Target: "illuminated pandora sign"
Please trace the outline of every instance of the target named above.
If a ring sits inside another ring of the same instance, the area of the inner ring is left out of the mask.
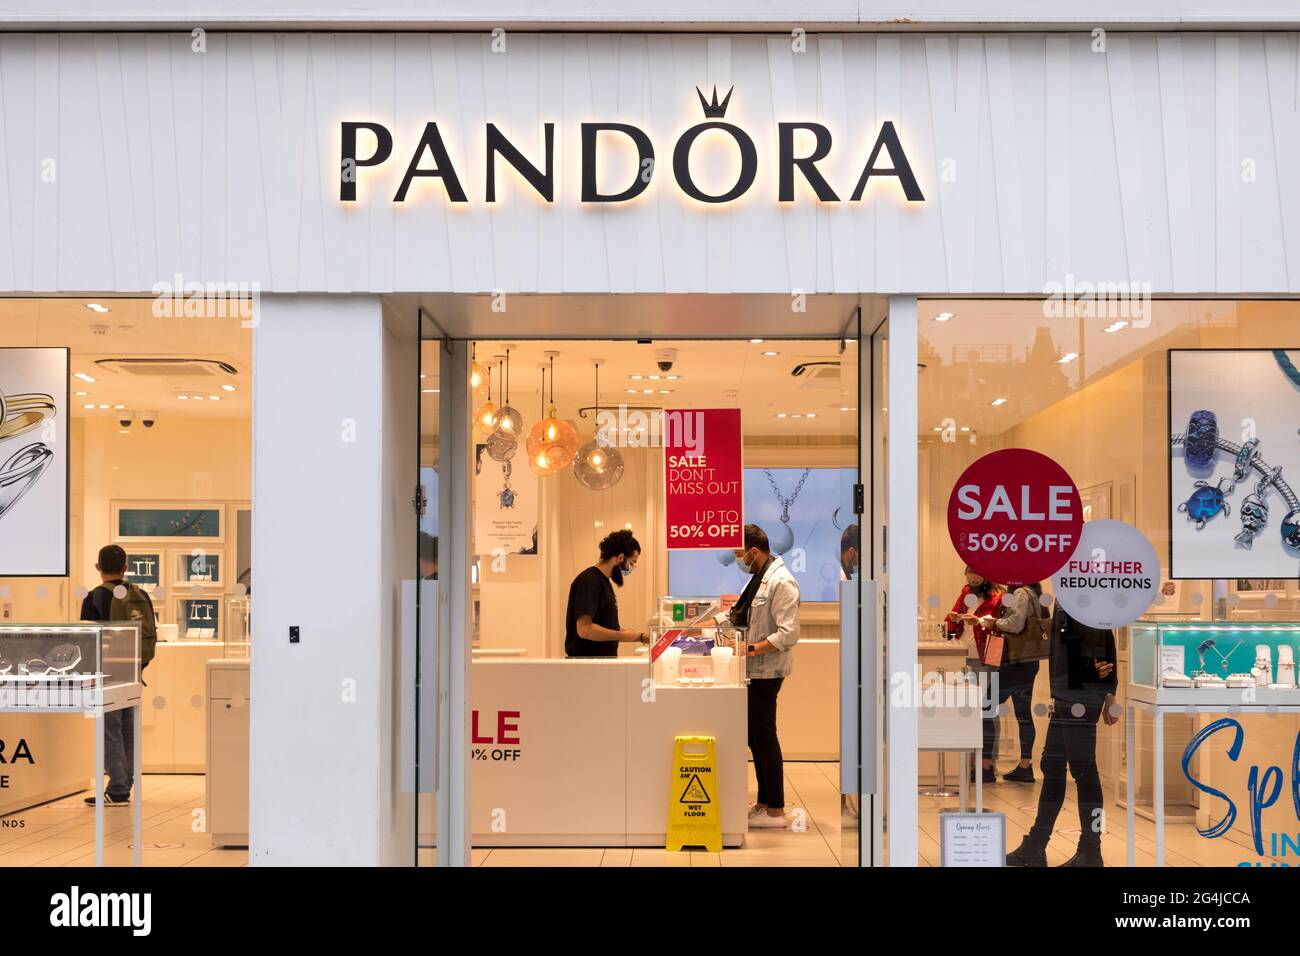
[[[872,179],[892,179],[908,202],[925,201],[893,122],[881,123],[870,151],[855,169],[855,179],[834,185],[819,165],[827,165],[835,143],[830,129],[822,123],[807,121],[776,123],[774,155],[762,157],[751,132],[725,118],[734,88],[719,102],[716,87],[710,100],[696,89],[705,120],[684,129],[671,144],[671,178],[682,195],[709,204],[732,203],[751,191],[759,177],[761,162],[775,163],[778,202],[795,202],[797,178],[822,202],[861,201]],[[622,122],[584,122],[580,124],[579,158],[582,203],[626,203],[644,194],[657,174],[657,146],[645,129]],[[493,123],[485,123],[483,139],[484,202],[497,202],[498,167],[505,163],[546,203],[556,202],[555,123],[542,123],[542,143],[531,158]],[[378,122],[346,121],[341,123],[340,201],[357,202],[359,177],[394,161],[393,130]],[[466,203],[470,200],[436,121],[426,123],[412,152],[403,161],[405,170],[392,202],[406,202],[417,180],[438,179],[450,203]],[[609,186],[606,164],[615,149],[636,155],[635,167],[627,163],[626,181]],[[715,167],[701,176],[720,141],[735,158],[719,186]]]

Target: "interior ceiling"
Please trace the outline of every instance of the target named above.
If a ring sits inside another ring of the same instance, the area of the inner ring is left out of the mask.
[[[635,294],[531,295],[510,293],[499,297],[484,295],[436,295],[391,297],[421,307],[442,336],[467,339],[504,338],[511,340],[536,339],[599,339],[613,336],[685,339],[722,338],[834,337],[855,332],[854,319],[859,304],[865,316],[883,314],[884,297],[845,295],[732,294]]]
[[[1220,347],[1271,347],[1280,342],[1296,344],[1300,320],[1300,303],[1292,301],[1163,300],[1149,302],[1149,325],[1137,318],[1116,331],[1105,331],[1122,316],[1053,317],[1041,300],[923,300],[918,304],[919,434],[929,436],[948,419],[979,434],[997,436],[1078,390],[1103,378],[1150,354],[1173,348]],[[943,322],[934,317],[945,313],[953,317]],[[996,398],[1008,399],[1003,405],[991,405]],[[1077,358],[1061,362],[1072,352]]]
[[[839,340],[784,339],[762,341],[682,341],[639,344],[633,341],[479,341],[474,348],[478,363],[492,367],[493,400],[500,404],[498,364],[511,344],[509,400],[530,425],[541,416],[541,367],[550,367],[549,351],[556,351],[554,396],[559,416],[575,422],[581,434],[589,431],[594,419],[580,416],[578,409],[595,405],[595,360],[600,359],[600,406],[703,407],[741,407],[745,434],[782,437],[851,435],[856,424],[856,346],[848,345],[842,353]],[[436,421],[436,394],[437,342],[425,342],[423,419],[427,431]],[[677,351],[672,369],[665,373],[657,367],[657,354],[668,347]],[[791,374],[798,365],[828,361],[839,365],[811,365],[799,376]]]
[[[40,299],[0,299],[0,347],[66,347],[71,349],[71,371],[95,378],[95,382],[71,379],[71,411],[73,418],[96,417],[115,419],[122,413],[116,406],[137,412],[156,411],[161,418],[209,417],[218,419],[251,415],[252,329],[242,327],[238,317],[155,317],[152,299],[95,298],[44,298]],[[163,375],[140,375],[96,364],[97,360],[114,358],[182,358],[218,360],[236,368],[235,376],[208,376],[188,373],[182,365]],[[89,302],[107,306],[108,313],[98,313],[86,307]],[[222,391],[222,384],[235,386],[235,391]]]

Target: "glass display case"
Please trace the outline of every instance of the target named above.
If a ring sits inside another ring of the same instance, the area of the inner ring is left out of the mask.
[[[1297,658],[1300,652],[1300,623],[1173,621],[1141,620],[1130,626],[1131,655],[1130,697],[1152,703],[1187,703],[1223,701],[1229,703],[1300,704],[1300,689],[1297,685]]]
[[[227,598],[227,618],[225,634],[224,659],[250,659],[251,643],[251,598],[245,596]]]
[[[132,623],[80,623],[47,625],[0,625],[0,710],[32,708],[83,708],[97,705],[101,692],[104,706],[139,695],[140,669],[140,627]],[[95,697],[85,698],[83,692],[94,692]]]

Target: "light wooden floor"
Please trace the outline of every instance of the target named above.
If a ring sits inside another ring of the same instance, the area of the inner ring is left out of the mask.
[[[477,866],[839,866],[847,859],[842,843],[837,763],[786,763],[787,804],[804,812],[807,827],[801,831],[758,831],[747,835],[745,847],[714,853],[695,851],[674,853],[652,848],[545,848],[473,850],[472,863]],[[146,866],[246,866],[247,849],[214,849],[207,834],[195,831],[196,814],[204,805],[204,781],[202,775],[149,775],[145,777],[143,817],[144,842],[143,861]],[[94,864],[94,813],[83,804],[84,793],[3,818],[24,823],[21,828],[0,826],[0,866],[90,866]],[[1170,823],[1166,829],[1166,864],[1172,866],[1232,866],[1255,857],[1246,839],[1237,835],[1211,841],[1199,836],[1191,823]],[[985,787],[986,808],[1007,814],[1008,850],[1016,847],[1034,819],[1039,786],[1001,782]],[[132,809],[105,808],[107,865],[131,865]],[[939,811],[944,806],[957,807],[957,798],[920,798],[920,856],[922,865],[937,867]],[[1049,864],[1058,865],[1074,854],[1079,823],[1072,781],[1048,851]],[[1107,831],[1103,836],[1103,855],[1109,867],[1126,865],[1126,813],[1112,804],[1107,787]],[[1154,825],[1137,818],[1137,865],[1154,866]],[[421,865],[433,865],[434,850],[420,851]],[[750,800],[756,791],[750,768]]]
[[[214,849],[208,834],[194,831],[205,803],[203,775],[168,775],[146,774],[143,783],[142,831],[143,835],[142,864],[148,866],[246,866],[247,849]],[[95,862],[94,811],[83,804],[86,793],[68,797],[2,818],[8,821],[24,821],[22,828],[0,826],[0,866],[93,866]],[[105,807],[105,865],[131,866],[133,809],[129,807]]]

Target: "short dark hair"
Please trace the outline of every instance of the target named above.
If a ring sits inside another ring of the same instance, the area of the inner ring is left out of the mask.
[[[419,559],[425,561],[438,562],[438,538],[426,532],[421,531],[419,535]]]
[[[107,574],[120,574],[125,572],[126,566],[126,553],[122,547],[114,544],[102,547],[98,554],[98,567],[101,572]]]
[[[770,548],[768,536],[762,528],[754,524],[748,524],[744,526],[743,541],[745,549],[756,548],[764,553],[770,554]]]
[[[603,561],[616,556],[629,556],[642,550],[640,545],[630,529],[621,529],[610,533],[602,539],[599,545],[600,560]]]
[[[852,548],[861,551],[860,542],[860,524],[854,523],[847,526],[843,531],[841,537],[841,554]]]

